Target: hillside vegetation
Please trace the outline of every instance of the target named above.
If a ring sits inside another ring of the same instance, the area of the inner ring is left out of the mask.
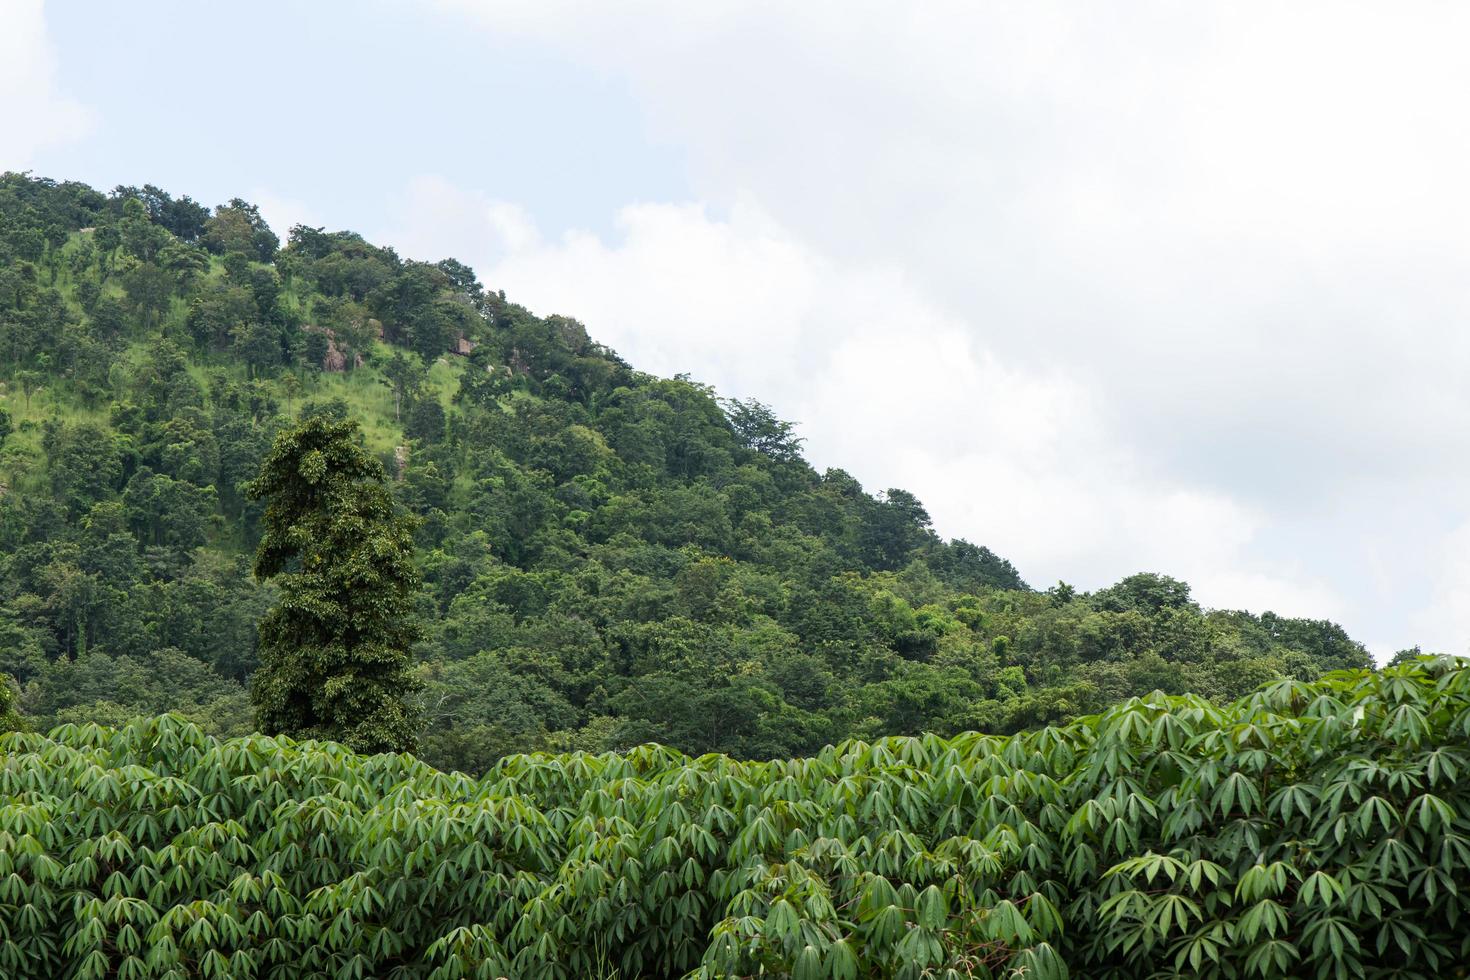
[[[47,736],[0,735],[0,969],[9,978],[565,978],[790,977],[799,980],[1014,978],[1463,978],[1470,955],[1470,780],[1470,666],[1425,657],[1382,672],[1346,672],[1310,685],[1283,680],[1232,706],[1152,694],[1066,726],[1004,737],[974,734],[845,742],[812,758],[756,763],[645,746],[623,754],[509,756],[481,779],[437,771],[407,755],[354,756],[336,745],[257,736],[220,741],[175,717],[136,721],[121,729],[69,725]]]
[[[176,710],[215,735],[245,735],[256,727],[244,690],[258,665],[257,625],[275,594],[249,574],[261,533],[262,505],[244,494],[278,432],[301,415],[358,421],[364,447],[385,466],[395,503],[418,520],[412,545],[423,579],[411,601],[419,621],[420,752],[437,766],[482,772],[508,751],[624,748],[654,740],[685,751],[767,759],[813,753],[842,738],[921,733],[1013,732],[1075,717],[1154,689],[1227,701],[1274,679],[1370,665],[1365,651],[1333,623],[1200,609],[1184,582],[1144,573],[1088,595],[1063,584],[1033,592],[1009,563],[983,546],[937,536],[920,501],[896,487],[872,496],[843,470],[814,471],[792,426],[758,402],[725,400],[696,380],[642,375],[566,316],[537,317],[482,285],[463,263],[409,261],[352,233],[293,227],[284,246],[251,205],[237,199],[212,210],[150,186],[103,192],[10,173],[0,184],[0,672],[16,679],[19,708],[33,729]]]

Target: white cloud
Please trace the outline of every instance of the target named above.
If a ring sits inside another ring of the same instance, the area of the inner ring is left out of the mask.
[[[92,124],[92,116],[87,109],[58,90],[56,82],[56,59],[47,33],[42,0],[8,0],[0,6],[0,169],[23,170],[31,166],[38,150],[83,136]]]
[[[1446,536],[1431,560],[1436,569],[1434,590],[1427,603],[1413,615],[1413,625],[1425,636],[1470,637],[1470,520]],[[1470,654],[1470,640],[1440,646],[1436,651],[1460,655]]]
[[[640,100],[652,139],[679,147],[701,205],[641,205],[623,211],[620,241],[578,236],[510,251],[497,273],[510,294],[578,316],[646,368],[681,369],[766,398],[804,422],[814,455],[925,498],[945,531],[991,542],[1036,578],[1105,579],[1147,566],[1191,578],[1205,602],[1345,617],[1349,630],[1385,644],[1463,649],[1470,638],[1470,588],[1442,598],[1451,615],[1420,616],[1442,536],[1470,518],[1470,332],[1470,246],[1470,127],[1462,123],[1470,64],[1461,54],[1470,8],[1439,4],[963,4],[644,2],[601,7],[551,0],[441,0],[437,5],[495,34],[600,69]]]
[[[1103,377],[1110,411],[1196,478],[1213,479],[1217,459],[1200,446],[1250,440],[1277,465],[1310,446],[1312,463],[1288,488],[1302,494],[1381,465],[1352,449],[1366,439],[1415,466],[1443,450],[1414,423],[1427,407],[1456,424],[1443,429],[1460,450],[1470,449],[1470,390],[1456,382],[1470,362],[1460,323],[1470,310],[1463,229],[1470,224],[1470,128],[1459,123],[1470,67],[1459,51],[1470,8],[1374,4],[1080,6],[1072,3],[871,5],[652,2],[595,8],[569,3],[446,0],[488,27],[604,68],[638,93],[654,133],[688,151],[700,196],[719,206],[754,198],[798,237],[836,260],[901,266],[925,295],[963,314],[988,347],[1034,364],[1065,361]]]
[[[729,390],[752,395],[769,388],[789,391],[800,379],[814,353],[803,347],[810,340],[799,323],[810,307],[809,292],[822,273],[817,259],[769,228],[767,218],[751,208],[737,208],[728,221],[713,221],[696,205],[634,205],[621,210],[617,223],[626,240],[612,247],[587,232],[573,232],[559,242],[506,252],[501,262],[485,265],[483,278],[542,311],[576,316],[595,326],[600,341],[637,355],[639,368],[666,375],[688,370]]]
[[[533,247],[539,242],[539,233],[533,220],[519,205],[494,199],[482,192],[464,189],[437,175],[421,175],[411,180],[404,192],[393,202],[387,239],[406,255],[433,260],[445,257],[455,257],[467,262],[483,264],[506,253]]]
[[[264,187],[255,187],[248,199],[257,206],[266,223],[279,238],[283,245],[287,242],[291,228],[299,224],[319,228],[323,223],[309,204],[298,199],[283,195]]]

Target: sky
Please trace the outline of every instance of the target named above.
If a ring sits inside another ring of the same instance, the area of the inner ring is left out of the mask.
[[[1204,605],[1337,620],[1381,658],[1407,646],[1470,653],[1470,72],[1463,52],[1470,7],[1437,3],[901,3],[633,0],[619,5],[533,0],[385,0],[227,3],[0,0],[0,167],[98,185],[153,183],[211,204],[239,195],[256,202],[282,237],[294,222],[355,230],[419,259],[455,256],[535,313],[572,315],[641,370],[690,374],[731,396],[758,398],[798,423],[814,466],[846,468],[871,491],[901,486],[924,500],[940,533],[990,545],[1040,588],[1060,580],[1091,590],[1143,570],[1187,579]]]

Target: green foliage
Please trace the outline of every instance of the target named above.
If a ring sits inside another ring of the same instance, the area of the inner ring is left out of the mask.
[[[264,221],[255,205],[236,198],[216,209],[214,216],[203,223],[201,242],[211,251],[222,254],[233,253],[246,255],[264,262],[272,260],[279,245],[279,240]]]
[[[267,500],[264,528],[254,567],[256,578],[277,580],[282,600],[260,620],[261,663],[252,680],[251,696],[262,731],[338,740],[360,752],[401,751],[413,747],[417,731],[416,713],[409,699],[418,686],[409,647],[420,636],[411,601],[418,581],[412,550],[412,520],[397,512],[383,480],[381,464],[354,443],[357,423],[316,416],[277,436],[258,477],[245,487],[247,498]]]
[[[22,727],[22,722],[16,707],[18,699],[18,691],[13,677],[5,673],[0,673],[0,732],[16,731]]]
[[[794,424],[780,419],[770,407],[756,400],[729,399],[722,402],[737,439],[747,448],[754,450],[779,461],[790,462],[800,458],[801,437],[796,436]]]
[[[406,977],[843,978],[1427,978],[1465,977],[1470,954],[1470,782],[1470,665],[1426,657],[1383,672],[1341,672],[1312,685],[1283,680],[1231,706],[1153,694],[1065,726],[1005,737],[974,734],[845,742],[810,758],[765,762],[686,756],[652,744],[621,753],[506,757],[481,779],[437,771],[407,756],[356,756],[333,744],[254,736],[218,742],[174,716],[136,721],[118,729],[68,724],[49,735],[0,735],[0,969],[7,977]]]

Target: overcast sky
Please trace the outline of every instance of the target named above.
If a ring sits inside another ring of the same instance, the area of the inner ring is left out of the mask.
[[[1470,58],[1470,7],[1437,3],[956,3],[407,0],[220,3],[0,0],[0,166],[98,185],[151,182],[212,204],[239,194],[257,201],[281,234],[295,221],[354,229],[421,259],[455,255],[534,312],[574,315],[641,370],[687,372],[731,395],[760,398],[799,423],[814,464],[847,468],[871,490],[903,486],[926,502],[940,533],[991,545],[1038,587],[1063,579],[1090,590],[1142,569],[1187,578],[1204,604],[1336,619],[1381,656],[1408,645],[1470,653]]]

